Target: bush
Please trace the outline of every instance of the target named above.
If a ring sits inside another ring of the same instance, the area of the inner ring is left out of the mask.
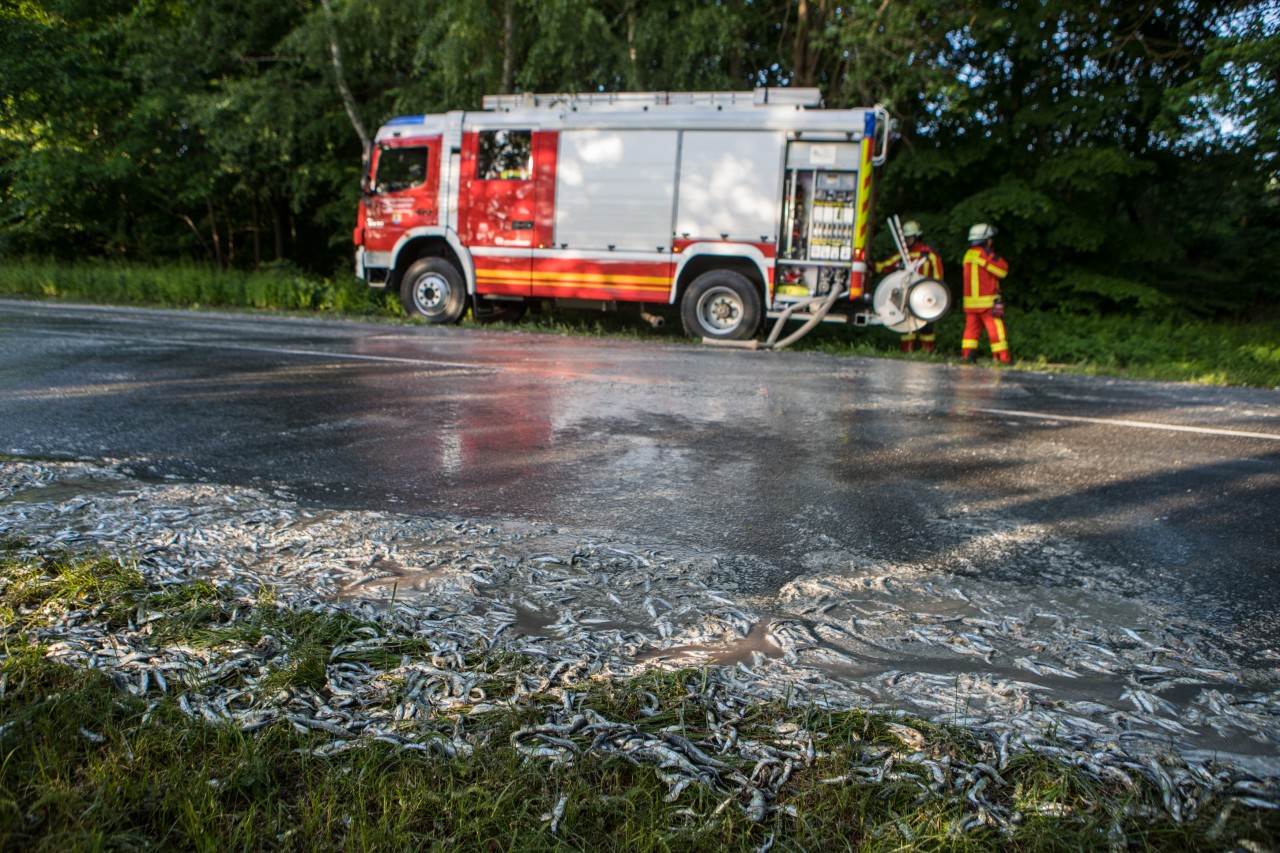
[[[337,281],[309,276],[291,264],[269,264],[256,271],[220,271],[193,264],[151,266],[117,263],[81,263],[66,265],[45,261],[27,261],[0,265],[0,293],[121,304],[146,304],[187,307],[233,307],[267,310],[306,310],[352,314],[389,313],[384,299],[370,297],[369,288],[353,277],[341,277]]]

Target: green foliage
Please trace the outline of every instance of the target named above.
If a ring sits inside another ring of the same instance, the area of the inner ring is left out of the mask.
[[[326,0],[282,4],[268,0],[22,0],[0,6],[0,254],[166,261],[195,260],[224,269],[251,269],[280,260],[322,276],[348,266],[361,158],[357,121],[367,133],[391,115],[477,108],[481,94],[502,91],[746,88],[759,85],[815,85],[833,106],[889,104],[900,135],[881,183],[878,210],[922,220],[950,270],[957,272],[967,226],[984,219],[999,226],[998,248],[1013,264],[1008,301],[1023,308],[1140,312],[1171,304],[1203,315],[1246,316],[1280,296],[1280,96],[1280,5],[1274,0],[1199,0],[1142,4],[1080,1],[840,4],[823,0],[694,4],[663,0],[485,0],[451,4],[416,0]],[[342,102],[335,53],[353,103]]]

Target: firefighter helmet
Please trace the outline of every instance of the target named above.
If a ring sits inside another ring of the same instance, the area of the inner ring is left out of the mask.
[[[968,243],[980,243],[995,236],[996,230],[994,227],[986,223],[980,223],[971,227],[968,234]]]
[[[922,236],[923,230],[918,222],[914,221],[908,221],[902,224],[902,235],[907,238],[918,237]]]

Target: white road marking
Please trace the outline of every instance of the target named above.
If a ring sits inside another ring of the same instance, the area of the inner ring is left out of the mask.
[[[1221,436],[1251,438],[1280,441],[1280,434],[1262,433],[1215,428],[1210,428],[1119,419],[1110,419],[987,408],[976,408],[969,411],[991,414],[1037,419],[1087,423],[1103,425],[1216,435]]]
[[[122,341],[143,346],[159,344],[182,347],[218,349],[339,359],[404,364],[422,367],[459,369],[471,372],[497,373],[500,367],[447,361],[324,351],[262,345],[252,345],[157,337],[140,338],[105,334],[52,331],[44,331],[43,335],[91,340],[105,340]]]
[[[296,355],[327,358],[394,363],[428,367],[441,367],[465,370],[469,372],[482,372],[491,373],[498,372],[498,368],[484,365],[434,360],[323,351],[260,345],[246,345],[165,339],[151,339],[140,343],[162,342],[175,345]]]

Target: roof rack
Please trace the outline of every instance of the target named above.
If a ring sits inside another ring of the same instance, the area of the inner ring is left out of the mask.
[[[490,111],[510,111],[518,109],[565,108],[572,110],[622,108],[687,107],[750,108],[761,106],[788,106],[796,108],[815,108],[823,106],[820,89],[804,87],[756,88],[752,91],[658,92],[606,92],[487,95],[482,98],[482,109]]]

